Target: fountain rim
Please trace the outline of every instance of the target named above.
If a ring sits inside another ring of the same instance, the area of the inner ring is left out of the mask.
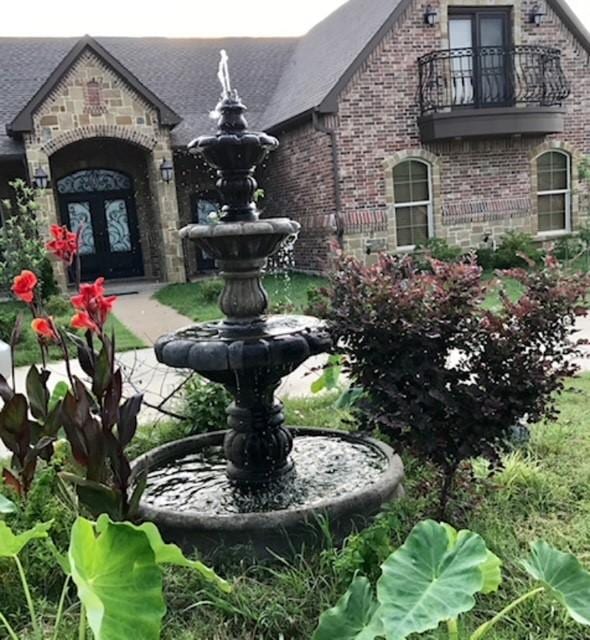
[[[338,437],[352,442],[361,443],[378,451],[385,459],[386,465],[377,482],[336,497],[326,498],[311,505],[298,508],[240,514],[210,515],[197,511],[173,511],[150,506],[140,501],[139,514],[141,520],[155,522],[162,525],[184,529],[193,529],[197,522],[200,531],[217,531],[266,530],[291,527],[306,521],[311,522],[317,519],[317,515],[326,515],[335,519],[350,512],[352,505],[374,503],[380,505],[392,498],[394,491],[404,480],[404,471],[402,461],[389,445],[370,437],[362,437],[338,430],[308,427],[288,427],[294,436],[319,436]],[[143,471],[157,466],[164,461],[173,459],[175,453],[185,455],[207,446],[221,446],[227,430],[223,430],[192,436],[164,444],[141,455],[132,462],[131,483]],[[197,443],[202,446],[190,448]]]

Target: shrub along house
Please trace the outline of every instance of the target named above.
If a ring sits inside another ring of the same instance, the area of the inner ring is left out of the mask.
[[[442,238],[466,248],[499,239],[508,229],[522,230],[543,241],[575,232],[585,214],[579,198],[583,185],[577,168],[590,150],[590,73],[590,37],[564,0],[432,0],[350,0],[301,38],[196,40],[173,40],[156,38],[0,39],[0,120],[6,124],[6,136],[0,132],[0,197],[5,197],[8,178],[19,176],[47,184],[42,193],[43,225],[60,220],[74,228],[84,223],[84,270],[87,277],[103,271],[109,278],[146,276],[176,282],[214,266],[208,256],[178,241],[177,228],[191,221],[204,221],[217,206],[213,174],[184,150],[191,137],[211,130],[214,124],[207,114],[220,93],[215,75],[219,49],[228,50],[232,78],[249,110],[249,124],[280,136],[281,146],[263,167],[264,215],[291,215],[303,225],[295,257],[298,270],[325,271],[334,238],[348,251],[364,257],[379,250],[406,251],[429,238]]]

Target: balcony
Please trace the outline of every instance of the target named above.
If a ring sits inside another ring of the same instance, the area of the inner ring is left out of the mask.
[[[570,89],[561,66],[561,54],[558,49],[540,46],[516,46],[511,48],[492,47],[440,50],[419,58],[420,96],[421,114],[419,124],[423,142],[468,137],[522,135],[543,135],[562,132],[564,125],[563,101],[570,95]]]

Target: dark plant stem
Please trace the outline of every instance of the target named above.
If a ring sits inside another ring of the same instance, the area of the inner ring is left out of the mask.
[[[442,521],[445,519],[447,510],[448,502],[453,490],[455,476],[458,466],[457,462],[449,465],[445,465],[443,469],[443,476],[440,489],[438,509],[438,518]]]

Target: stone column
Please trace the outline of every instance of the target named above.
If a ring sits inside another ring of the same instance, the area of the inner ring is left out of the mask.
[[[152,191],[153,203],[160,225],[162,244],[161,252],[162,256],[164,278],[169,282],[185,282],[186,277],[182,244],[178,233],[180,226],[179,212],[174,178],[170,183],[166,183],[161,177],[160,166],[164,159],[173,161],[172,149],[168,132],[161,132],[157,143],[148,161],[150,176],[150,186]]]
[[[36,170],[41,166],[47,174],[49,179],[48,186],[45,190],[39,191],[37,201],[39,208],[37,216],[39,231],[44,242],[49,239],[49,229],[52,224],[60,224],[56,203],[57,201],[56,194],[54,190],[55,185],[52,179],[50,161],[46,153],[38,147],[32,147],[26,144],[26,154],[29,176],[33,176]],[[61,261],[52,261],[55,278],[61,290],[66,291],[68,283],[68,279],[65,267]]]

